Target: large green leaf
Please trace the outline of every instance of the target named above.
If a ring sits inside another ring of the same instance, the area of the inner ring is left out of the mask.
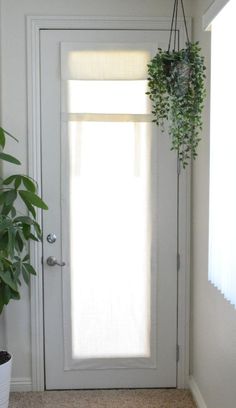
[[[31,233],[29,235],[29,239],[31,239],[36,242],[39,242],[41,239],[42,238],[41,234],[39,238],[38,238]]]
[[[7,216],[13,209],[14,211],[14,207],[11,206],[13,205],[5,205],[4,203],[4,205],[1,212],[2,212],[2,214]]]
[[[36,275],[36,272],[32,265],[28,263],[23,263],[23,267],[27,270],[29,274]]]
[[[11,298],[12,299],[18,300],[20,299],[20,295],[18,291],[15,291],[13,290],[8,286],[3,283],[1,283],[0,286],[0,315],[2,311],[4,306],[8,304]]]
[[[35,193],[37,189],[36,188],[35,182],[30,178],[26,176],[22,176],[23,183],[25,187],[27,190],[32,192]]]
[[[29,191],[21,190],[19,190],[19,193],[24,202],[26,202],[31,205],[35,206],[42,209],[47,210],[48,208],[48,207],[44,201],[37,195],[36,194]]]
[[[16,190],[10,190],[8,191],[7,191],[5,195],[5,199],[4,202],[6,206],[11,206],[16,199],[17,198],[17,194]]]
[[[30,274],[27,268],[26,269],[26,264],[23,263],[22,266],[22,275],[24,280],[27,285],[29,284],[30,278]]]
[[[22,263],[20,259],[18,262],[14,263],[14,268],[15,274],[17,278],[18,280],[19,278],[22,273]]]
[[[1,231],[7,230],[13,226],[12,220],[10,218],[6,217],[0,217],[0,231],[3,230]]]
[[[17,229],[13,227],[8,229],[8,253],[10,258],[13,259],[15,253],[15,249],[19,249],[17,248],[16,247],[16,239]]]
[[[34,219],[33,221],[30,217],[26,216],[19,216],[14,219],[14,223],[17,223],[30,225],[34,224]]]
[[[13,219],[16,215],[16,211],[15,207],[11,207],[11,216]]]
[[[24,235],[22,238],[22,233],[23,232],[19,231],[16,233],[15,240],[15,248],[17,251],[17,252],[21,253],[23,251],[25,244],[25,240]]]
[[[8,269],[8,271],[0,271],[0,276],[1,280],[13,290],[17,292],[17,286],[14,280],[12,278],[11,273]]]
[[[24,203],[29,211],[32,215],[35,219],[36,217],[36,213],[35,209],[28,201],[24,199],[25,198],[21,196],[21,197],[24,202]]]
[[[21,163],[18,159],[11,155],[1,152],[0,153],[0,160],[2,160],[18,165],[22,164]]]
[[[8,245],[8,235],[5,231],[5,233],[0,235],[0,251],[2,251],[6,250],[6,249]]]
[[[20,185],[22,180],[21,181],[21,176],[19,175],[18,174],[15,178],[15,183],[14,183],[16,191],[18,189]]]
[[[10,184],[18,177],[20,176],[18,175],[12,175],[10,176],[4,180],[3,179],[3,183],[4,185],[8,185]]]
[[[42,236],[42,232],[39,224],[35,221],[34,224],[34,228],[37,236],[41,241]]]

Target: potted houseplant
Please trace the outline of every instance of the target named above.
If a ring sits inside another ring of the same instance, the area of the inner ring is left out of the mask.
[[[44,202],[37,194],[37,183],[27,175],[13,174],[5,178],[0,178],[0,315],[5,307],[12,299],[16,300],[20,299],[20,286],[23,279],[26,284],[29,284],[31,275],[36,275],[36,272],[30,262],[29,253],[29,240],[40,241],[42,234],[40,226],[36,220],[36,207],[46,210],[48,207]],[[12,358],[8,352],[0,350],[0,408],[8,408],[10,381],[11,364]],[[10,136],[17,141],[17,139],[0,126],[0,160],[6,161],[15,165],[20,165],[20,161],[15,157],[4,152],[6,136]],[[23,205],[23,213],[17,210],[16,203],[19,199]]]
[[[159,48],[157,53],[148,65],[148,81],[149,91],[147,92],[152,102],[152,112],[154,117],[153,121],[164,130],[164,126],[166,121],[168,122],[168,128],[172,144],[171,149],[177,151],[178,157],[184,168],[189,162],[191,158],[195,159],[197,155],[196,149],[200,140],[199,134],[202,127],[202,114],[204,99],[206,94],[205,87],[205,72],[204,59],[201,55],[201,50],[198,42],[192,43],[189,40],[183,4],[182,0],[181,2],[184,19],[187,41],[185,49],[179,49],[179,44],[177,36],[177,31],[178,1],[175,0],[171,26],[168,50],[165,51]],[[173,41],[173,48],[171,51],[171,45]]]

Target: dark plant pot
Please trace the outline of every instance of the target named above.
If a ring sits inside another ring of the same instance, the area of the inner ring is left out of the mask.
[[[175,89],[175,92],[176,96],[181,96],[186,94],[188,90],[190,79],[191,69],[188,63],[183,61],[179,61],[172,59],[166,59],[164,62],[164,70],[167,78],[171,78],[170,79],[169,83],[170,87],[169,91],[171,95],[172,93],[172,89],[176,88]]]
[[[170,59],[165,59],[167,60],[163,60],[163,64],[164,70],[166,77],[170,77],[171,75],[173,63],[174,61]]]
[[[8,352],[4,351],[0,351],[0,408],[8,408],[9,400],[10,385],[11,375],[12,357]]]

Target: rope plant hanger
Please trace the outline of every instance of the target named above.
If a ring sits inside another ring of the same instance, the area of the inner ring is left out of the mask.
[[[157,53],[148,65],[148,81],[149,91],[147,92],[152,102],[152,108],[153,120],[164,132],[165,126],[165,122],[168,122],[168,131],[171,138],[171,149],[177,151],[178,157],[184,169],[191,160],[196,158],[197,154],[196,150],[200,139],[199,134],[202,129],[202,112],[206,93],[205,88],[205,73],[204,58],[200,55],[201,50],[198,42],[192,43],[189,39],[185,14],[183,0],[175,0],[173,10],[168,48],[166,51],[159,48]],[[180,49],[178,25],[178,15],[180,4],[182,12],[186,37],[186,48]]]

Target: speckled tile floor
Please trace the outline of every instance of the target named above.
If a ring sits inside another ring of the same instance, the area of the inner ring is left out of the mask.
[[[100,390],[78,391],[48,391],[44,392],[12,393],[10,396],[10,401],[9,408],[194,408],[196,407],[189,391],[185,390],[163,389],[140,389],[136,390]]]

